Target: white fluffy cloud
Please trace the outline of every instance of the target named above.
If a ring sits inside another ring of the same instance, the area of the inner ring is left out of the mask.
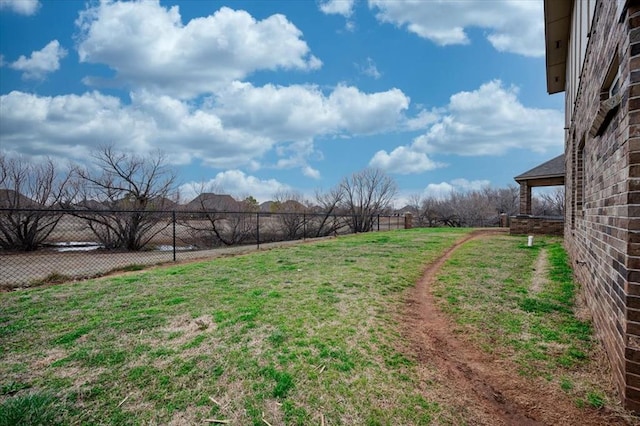
[[[429,111],[425,110],[421,110],[415,117],[410,118],[405,121],[404,126],[408,130],[422,130],[428,128],[432,124],[438,121],[441,111],[435,110]]]
[[[38,80],[42,79],[49,73],[56,71],[60,68],[60,60],[67,55],[67,51],[59,44],[58,40],[52,40],[42,50],[32,52],[30,57],[21,56],[14,62],[10,64],[10,67],[23,72],[23,79],[34,79]]]
[[[427,152],[437,152],[471,156],[484,155],[501,155],[511,149],[519,148],[541,153],[561,146],[563,142],[563,127],[564,118],[561,111],[526,107],[518,100],[518,89],[514,87],[505,87],[499,79],[484,84],[476,90],[460,92],[452,96],[444,114],[425,134],[417,138],[413,143],[414,147]]]
[[[198,161],[217,168],[260,167],[267,153],[275,154],[276,162],[267,166],[281,168],[300,168],[305,176],[316,179],[320,177],[319,171],[308,165],[309,158],[321,158],[314,145],[314,139],[320,136],[347,135],[382,132],[393,128],[402,122],[409,100],[401,91],[395,89],[385,92],[366,94],[353,87],[339,86],[326,95],[316,87],[298,86],[279,87],[271,85],[256,87],[248,83],[236,82],[227,89],[199,104],[143,90],[130,93],[131,103],[126,105],[118,98],[93,92],[83,94],[49,97],[15,91],[0,97],[0,114],[3,118],[0,136],[4,148],[23,152],[54,155],[65,153],[79,159],[100,145],[113,143],[141,153],[158,148],[168,153],[172,162],[182,164]]]
[[[33,15],[37,12],[40,6],[40,2],[37,0],[0,0],[0,10],[8,9],[16,13],[28,16]]]
[[[112,144],[133,152],[143,153],[159,148],[168,153],[171,161],[177,164],[186,164],[196,159],[218,167],[231,167],[252,164],[252,160],[261,156],[273,146],[274,142],[268,138],[246,132],[240,129],[226,128],[216,115],[206,111],[192,109],[184,102],[167,97],[157,97],[143,92],[133,96],[131,105],[125,105],[117,98],[94,92],[77,95],[46,97],[14,91],[0,97],[0,114],[3,118],[3,125],[0,129],[0,138],[3,142],[3,148],[28,154],[51,155],[65,154],[73,158],[82,159],[99,145]]]
[[[460,178],[459,179],[455,179],[449,182],[431,183],[425,188],[422,195],[426,197],[435,198],[445,198],[453,192],[463,192],[480,190],[491,185],[489,180],[476,180],[470,181],[466,179]]]
[[[373,167],[379,168],[392,173],[403,174],[417,174],[445,166],[444,164],[433,161],[424,153],[415,151],[408,147],[402,146],[395,149],[390,153],[382,150],[377,152],[370,161],[369,165]]]
[[[275,193],[292,190],[289,186],[282,183],[274,179],[260,179],[254,176],[248,175],[239,170],[228,170],[219,173],[212,179],[206,182],[192,182],[185,184],[180,187],[180,193],[185,201],[195,198],[197,195],[198,188],[214,188],[218,191],[225,193],[232,194],[237,198],[252,196],[259,202],[263,202],[272,199]]]
[[[313,179],[320,179],[321,175],[319,171],[319,170],[313,168],[308,165],[305,165],[302,170],[304,175]]]
[[[352,15],[355,2],[355,0],[326,0],[320,3],[319,7],[322,12],[326,14],[336,14],[348,17]]]
[[[386,0],[369,0],[369,7],[377,11],[376,18],[381,21],[395,24],[423,38],[428,39],[439,45],[468,44],[469,40],[466,30],[475,27],[488,31],[486,36],[490,43],[499,51],[508,52],[529,56],[544,56],[544,32],[542,16],[543,6],[542,1],[502,0],[488,1],[484,0],[468,1],[408,1]]]
[[[371,134],[393,129],[403,120],[403,113],[408,108],[410,100],[400,89],[391,89],[385,92],[365,93],[354,87],[339,85],[326,95],[316,86],[295,85],[283,87],[269,84],[261,87],[256,87],[249,83],[236,82],[227,89],[219,92],[216,98],[216,111],[228,123],[234,126],[266,132],[276,139],[286,141],[308,140],[318,135],[347,134]]]
[[[500,81],[495,80],[484,84],[477,90],[469,92],[460,92],[451,96],[449,104],[444,108],[438,109],[426,114],[420,122],[427,122],[434,119],[425,134],[416,137],[410,145],[397,147],[390,153],[380,151],[372,158],[371,163],[388,170],[398,173],[420,173],[434,168],[439,165],[430,160],[429,156],[440,153],[467,156],[501,155],[512,149],[524,149],[542,153],[561,147],[563,140],[562,130],[564,117],[560,111],[525,107],[519,100],[517,87],[504,87]],[[432,115],[439,115],[435,120]]]
[[[191,20],[186,25],[182,23],[178,5],[167,9],[160,5],[158,0],[123,2],[104,1],[82,12],[76,23],[80,30],[78,51],[81,62],[100,63],[105,64],[114,70],[118,82],[139,88],[185,98],[213,92],[220,84],[243,78],[255,71],[283,69],[312,70],[321,67],[321,61],[311,54],[300,30],[282,15],[277,14],[258,21],[245,11],[238,11],[223,7],[212,15]],[[99,80],[89,78],[84,81],[90,84]]]

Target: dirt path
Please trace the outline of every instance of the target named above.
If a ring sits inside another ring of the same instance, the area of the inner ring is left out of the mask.
[[[406,332],[419,359],[419,369],[425,395],[433,400],[435,396],[433,383],[437,384],[438,400],[444,398],[446,405],[453,406],[468,424],[491,425],[623,425],[628,423],[612,414],[592,409],[579,409],[563,392],[542,379],[529,379],[518,375],[515,365],[480,350],[454,333],[454,326],[436,306],[431,291],[431,286],[440,268],[456,249],[472,239],[484,238],[500,232],[480,230],[470,234],[456,243],[426,269],[423,276],[408,297],[405,315]]]
[[[548,255],[546,249],[541,249],[535,264],[533,273],[532,282],[530,289],[532,293],[539,293],[544,287],[548,281],[547,277],[548,269]]]

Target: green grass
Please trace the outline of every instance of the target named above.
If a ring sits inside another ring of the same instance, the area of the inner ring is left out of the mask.
[[[263,418],[273,424],[318,424],[322,414],[327,424],[426,424],[456,418],[449,408],[423,398],[413,355],[404,352],[407,345],[400,333],[399,314],[406,290],[417,281],[425,265],[470,230],[451,229],[415,230],[356,235],[296,246],[82,282],[0,294],[0,412],[7,418],[24,420],[23,424],[125,424],[168,423],[197,424],[210,417],[230,420],[233,424],[264,425]]]
[[[4,400],[0,404],[0,426],[11,426],[54,425],[61,424],[56,418],[61,407],[51,395],[43,394],[25,394],[25,395]]]
[[[457,251],[440,272],[434,290],[441,308],[455,319],[462,332],[486,350],[512,359],[518,365],[520,374],[530,377],[542,377],[553,382],[562,390],[572,396],[579,406],[590,406],[598,408],[604,405],[604,394],[597,384],[589,382],[580,372],[589,371],[594,342],[591,324],[576,317],[574,313],[576,287],[566,254],[558,238],[537,237],[535,247],[526,247],[519,238],[503,237],[472,241]],[[542,250],[546,251],[548,267],[545,286],[535,291],[531,288],[536,261]]]

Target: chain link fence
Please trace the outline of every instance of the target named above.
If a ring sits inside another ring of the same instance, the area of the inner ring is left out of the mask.
[[[354,228],[371,232],[405,228],[405,217],[398,215],[378,215],[363,217],[338,214],[295,212],[266,213],[262,212],[198,211],[130,211],[96,210],[10,209],[0,209],[0,289],[12,289],[42,284],[94,277],[118,270],[135,270],[147,265],[214,257],[224,254],[245,252],[267,246],[276,246],[307,239],[329,237],[352,233]]]

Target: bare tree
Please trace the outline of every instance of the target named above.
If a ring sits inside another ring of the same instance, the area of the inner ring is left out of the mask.
[[[491,204],[494,210],[499,214],[504,214],[511,216],[518,214],[519,210],[519,187],[515,185],[508,185],[507,187],[494,189],[495,188],[486,188],[485,192],[489,198]]]
[[[335,187],[323,193],[320,189],[315,192],[315,206],[310,207],[312,215],[308,220],[307,225],[307,231],[310,236],[319,237],[331,235],[335,235],[342,226],[342,221],[338,219],[338,213],[339,205],[342,200],[342,193],[339,187]]]
[[[49,210],[54,207],[59,207],[62,200],[68,196],[70,172],[61,172],[50,158],[40,163],[29,162],[23,158],[19,157],[10,158],[4,153],[0,153],[0,207],[6,209],[0,212],[0,248],[25,251],[35,251],[51,233],[62,217],[62,212]]]
[[[425,226],[433,226],[442,225],[452,227],[460,227],[493,226],[499,224],[501,214],[513,215],[517,213],[519,206],[519,188],[513,185],[503,188],[496,188],[486,187],[477,190],[463,191],[453,191],[442,198],[425,198],[421,203],[421,208],[419,212],[419,221]]]
[[[439,222],[448,227],[459,227],[463,225],[458,214],[459,209],[458,194],[452,192],[447,199],[438,199],[434,207]]]
[[[440,222],[440,218],[438,212],[439,201],[433,198],[426,198],[421,204],[421,222],[425,224],[425,226],[432,227],[438,226]]]
[[[419,194],[413,194],[408,197],[408,202],[404,209],[406,212],[407,208],[413,216],[413,226],[419,227],[423,227],[425,226],[422,220],[421,215],[421,205],[423,201],[423,197]]]
[[[554,188],[549,192],[544,192],[535,197],[533,201],[533,214],[541,216],[564,216],[565,194],[564,186],[559,186]]]
[[[497,213],[491,205],[490,200],[485,191],[476,190],[460,193],[454,193],[455,203],[455,207],[462,226],[467,226],[471,227],[484,226],[491,224],[497,224]]]
[[[397,186],[394,180],[378,169],[372,168],[368,168],[344,178],[340,185],[340,188],[343,195],[342,199],[341,206],[348,215],[347,223],[352,232],[367,232],[372,230],[377,215],[382,214],[391,207],[392,202],[397,192]]]
[[[283,234],[284,240],[293,240],[301,238],[305,230],[307,203],[301,193],[293,191],[279,191],[274,196],[274,201],[271,207],[272,213],[277,213],[276,219],[278,223],[278,228]]]
[[[199,241],[207,241],[213,247],[221,244],[229,246],[241,244],[256,237],[257,221],[256,213],[260,210],[257,202],[251,195],[239,202],[229,195],[225,194],[221,188],[209,185],[202,184],[196,191],[197,197],[187,205],[188,212],[181,215],[180,224],[190,230],[191,235]]]
[[[173,171],[168,167],[166,158],[160,151],[150,156],[133,155],[116,151],[111,145],[102,148],[94,157],[96,170],[78,167],[76,170],[81,197],[80,203],[73,206],[92,210],[99,206],[103,211],[98,214],[76,211],[76,215],[85,219],[89,228],[106,248],[120,248],[135,251],[143,249],[151,239],[169,225],[169,221],[163,223],[163,215],[156,212],[162,212],[169,198],[173,196],[176,177]]]
[[[0,188],[4,188],[5,182],[7,181],[8,173],[8,164],[7,166],[8,158],[7,160],[6,155],[4,152],[0,152]]]
[[[439,219],[437,210],[438,204],[438,200],[432,197],[423,197],[419,194],[415,194],[409,197],[409,205],[415,213],[415,225],[418,227],[435,227],[439,223]]]

